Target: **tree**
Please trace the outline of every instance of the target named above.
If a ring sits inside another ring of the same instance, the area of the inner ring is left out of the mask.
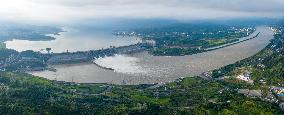
[[[48,53],[49,54],[51,50],[51,48],[46,48],[46,50]]]

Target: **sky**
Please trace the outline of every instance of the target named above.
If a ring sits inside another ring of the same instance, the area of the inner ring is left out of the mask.
[[[143,19],[160,18],[167,19],[186,20],[226,18],[255,17],[284,18],[284,0],[1,0],[0,11],[1,20],[6,20],[20,22],[32,22],[55,23],[70,23],[83,20],[113,18],[134,18]]]

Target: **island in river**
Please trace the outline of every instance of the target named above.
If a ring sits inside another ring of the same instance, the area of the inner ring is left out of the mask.
[[[58,70],[56,72],[48,71],[42,71],[30,72],[31,74],[53,80],[68,81],[73,81],[81,83],[104,83],[127,84],[137,84],[160,83],[164,83],[169,82],[187,75],[198,75],[204,72],[218,68],[235,62],[251,56],[255,54],[264,48],[270,41],[273,37],[273,31],[267,27],[261,26],[256,28],[256,33],[259,33],[258,37],[241,43],[236,44],[223,48],[212,51],[191,55],[185,56],[154,56],[144,52],[126,55],[117,55],[109,57],[102,58],[95,60],[97,64],[99,64],[104,67],[114,69],[114,71],[101,68],[92,63],[70,64],[62,65],[58,65],[52,66]]]

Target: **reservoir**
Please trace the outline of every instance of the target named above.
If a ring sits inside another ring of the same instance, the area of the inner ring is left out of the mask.
[[[64,28],[62,29],[67,32],[61,32],[60,35],[49,35],[56,38],[55,40],[47,41],[37,41],[21,40],[17,40],[15,39],[11,41],[6,41],[6,47],[10,49],[14,49],[18,51],[23,51],[27,50],[40,51],[44,53],[44,49],[49,48],[51,48],[53,53],[59,53],[68,51],[71,52],[81,51],[96,50],[104,48],[108,48],[111,46],[122,46],[134,44],[142,41],[140,40],[142,39],[135,37],[124,37],[114,36],[111,31],[89,30],[90,29],[78,28]]]
[[[252,56],[267,46],[273,37],[273,31],[267,27],[261,26],[257,27],[255,32],[252,36],[257,33],[261,33],[256,38],[236,44],[230,46],[215,50],[197,54],[185,56],[173,56],[169,57],[163,56],[152,56],[146,52],[142,52],[128,55],[117,55],[109,57],[100,58],[94,61],[95,63],[107,68],[111,68],[114,70],[104,69],[92,63],[71,64],[61,65],[57,65],[53,67],[57,69],[57,72],[47,71],[41,71],[31,72],[31,74],[53,80],[66,81],[73,81],[81,83],[103,83],[126,84],[163,83],[172,81],[178,78],[190,76],[198,75],[206,71],[215,69],[235,62],[246,58]]]

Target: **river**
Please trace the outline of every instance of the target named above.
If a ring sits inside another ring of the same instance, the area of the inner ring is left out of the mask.
[[[103,69],[99,67],[92,63],[72,64],[62,65],[58,65],[54,66],[58,72],[44,71],[31,72],[31,74],[53,80],[68,81],[73,81],[81,83],[103,83],[126,84],[133,84],[156,83],[162,83],[169,82],[182,77],[198,75],[206,71],[215,69],[235,62],[246,58],[252,56],[267,46],[273,37],[273,31],[267,27],[261,26],[256,28],[256,30],[254,34],[260,32],[258,37],[244,42],[219,49],[207,52],[192,55],[184,56],[173,56],[169,57],[163,56],[152,56],[146,52],[142,52],[129,55],[117,55],[110,57],[101,58],[96,60],[96,63],[102,66],[109,68],[113,68],[115,71]]]

